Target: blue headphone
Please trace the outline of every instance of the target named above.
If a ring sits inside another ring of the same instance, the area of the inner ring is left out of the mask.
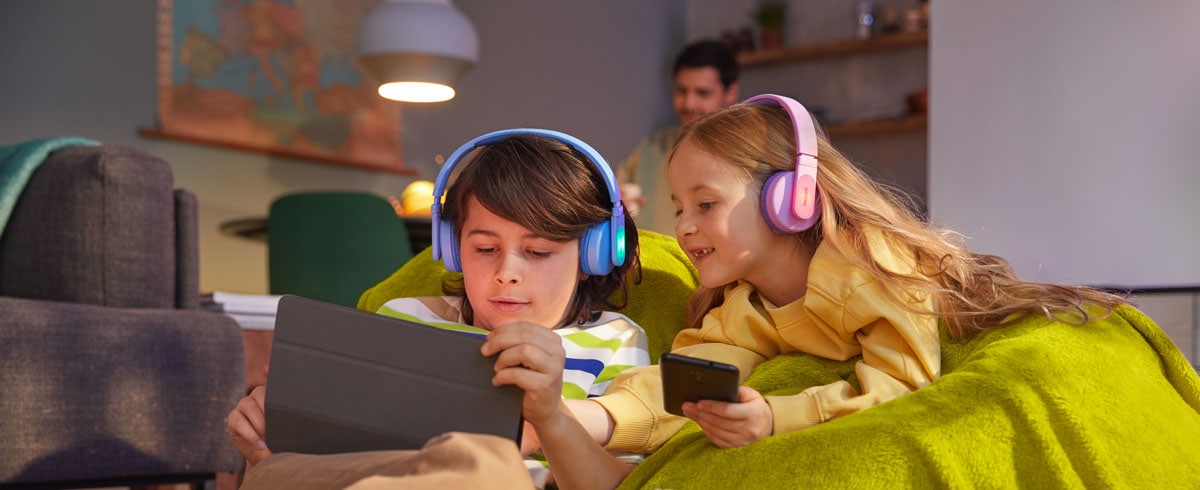
[[[433,193],[434,201],[431,210],[433,253],[435,260],[442,260],[447,270],[458,272],[462,271],[458,240],[454,232],[454,223],[440,218],[443,196],[454,169],[464,157],[479,147],[495,143],[510,136],[525,135],[545,137],[562,143],[580,152],[591,161],[600,173],[607,188],[612,206],[612,215],[610,219],[591,226],[580,239],[580,263],[582,271],[588,275],[607,275],[613,268],[626,262],[625,215],[618,186],[612,170],[600,154],[585,142],[567,134],[551,130],[528,128],[519,128],[491,132],[472,139],[453,152],[442,167],[435,181]]]

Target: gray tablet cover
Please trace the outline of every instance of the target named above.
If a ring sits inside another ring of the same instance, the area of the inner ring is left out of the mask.
[[[492,387],[494,357],[486,358],[479,353],[483,338],[292,295],[282,296],[277,312],[265,402],[267,446],[273,451],[321,454],[375,450],[421,448],[430,438],[449,431],[487,433],[519,441],[522,424],[521,411],[522,392],[514,386]]]

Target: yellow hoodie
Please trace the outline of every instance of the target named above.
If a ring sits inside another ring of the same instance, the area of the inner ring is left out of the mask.
[[[806,296],[790,304],[777,306],[759,296],[752,285],[741,281],[724,287],[724,303],[707,314],[700,329],[683,329],[674,340],[672,352],[737,365],[744,380],[756,366],[776,355],[800,352],[835,360],[845,360],[861,354],[862,358],[855,366],[862,393],[845,381],[809,388],[795,395],[766,397],[774,416],[773,435],[798,430],[894,399],[931,383],[939,376],[941,364],[937,317],[913,313],[891,299],[871,274],[824,242],[817,249],[810,264]],[[655,450],[686,423],[689,419],[664,412],[659,366],[647,366],[626,370],[612,384],[604,396],[591,399],[602,405],[616,421],[608,450],[646,454]],[[885,268],[898,272],[910,272],[915,267],[911,254],[888,244],[877,234],[869,234],[872,256]],[[909,299],[917,309],[927,310],[931,307],[928,294],[897,292],[897,297]]]

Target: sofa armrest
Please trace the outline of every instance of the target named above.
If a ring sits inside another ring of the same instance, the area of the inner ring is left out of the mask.
[[[79,480],[166,474],[204,474],[237,470],[240,461],[226,434],[223,420],[244,393],[244,366],[241,330],[232,319],[220,314],[198,310],[122,308],[0,297],[0,412],[0,483]]]

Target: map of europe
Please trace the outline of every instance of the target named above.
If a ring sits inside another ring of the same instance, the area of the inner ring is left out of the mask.
[[[380,0],[159,0],[159,126],[166,133],[247,148],[283,150],[289,154],[310,155],[362,167],[390,170],[402,169],[400,105],[378,96],[374,84],[354,60],[358,23]]]

